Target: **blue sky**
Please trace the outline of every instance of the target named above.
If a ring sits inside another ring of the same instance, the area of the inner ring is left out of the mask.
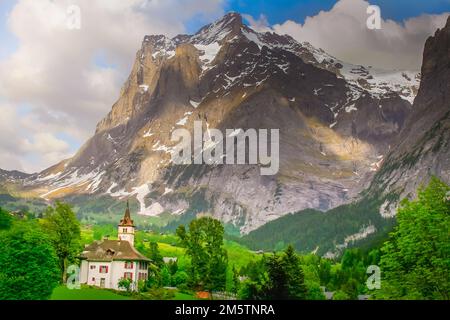
[[[266,15],[270,24],[282,23],[287,20],[292,20],[298,22],[303,23],[305,17],[315,15],[322,10],[330,10],[338,0],[254,0],[250,1],[236,0],[230,0],[227,7],[228,10],[236,11],[248,14],[256,17],[262,14]],[[382,11],[383,17],[398,21],[428,13],[428,14],[445,12],[450,10],[450,0],[370,0],[370,4],[379,5]]]
[[[322,10],[330,10],[338,0],[230,0],[225,2],[225,11],[234,11],[251,15],[257,19],[261,14],[266,16],[271,25],[285,22],[287,20],[303,23],[307,16],[313,16],[317,14]],[[375,4],[380,6],[384,18],[388,18],[400,22],[408,18],[418,16],[424,14],[437,14],[450,11],[450,0],[370,0],[370,4]],[[17,48],[17,41],[7,28],[7,15],[13,7],[17,0],[0,0],[0,60],[12,52]],[[194,33],[207,22],[198,15],[186,23],[187,32]],[[102,57],[98,57],[99,61],[103,61]]]
[[[15,0],[0,0],[0,60],[13,52],[14,52],[17,47],[17,42],[14,36],[9,31],[7,27],[7,15],[11,10],[15,4]]]
[[[285,22],[287,20],[303,23],[307,16],[313,16],[317,14],[322,10],[330,10],[338,0],[253,0],[249,1],[239,0],[228,0],[225,9],[227,11],[234,11],[251,15],[256,18],[263,14],[267,17],[268,21],[271,25]],[[437,14],[450,11],[450,0],[370,0],[371,4],[377,5],[381,8],[383,17],[400,22],[411,17],[415,17],[424,14]],[[203,25],[203,21],[194,20],[188,23],[188,30],[191,34],[196,31]]]

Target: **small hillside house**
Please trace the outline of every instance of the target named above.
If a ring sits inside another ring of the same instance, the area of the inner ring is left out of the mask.
[[[118,225],[118,236],[119,240],[111,240],[105,239],[101,241],[96,241],[86,247],[80,256],[81,262],[80,279],[80,283],[105,288],[120,290],[118,283],[123,278],[127,278],[132,280],[132,290],[137,290],[137,284],[139,280],[148,280],[148,265],[150,260],[138,252],[134,247],[134,235],[135,227],[130,215],[129,206],[127,202],[127,207],[123,218]]]

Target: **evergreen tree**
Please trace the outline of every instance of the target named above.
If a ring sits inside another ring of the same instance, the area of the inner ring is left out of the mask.
[[[304,274],[299,262],[299,258],[296,253],[292,245],[289,245],[282,257],[286,271],[287,277],[287,284],[289,296],[292,299],[306,299],[307,291],[307,287],[306,289]]]
[[[266,264],[269,280],[265,287],[264,291],[264,295],[267,299],[282,300],[288,300],[290,297],[289,292],[288,281],[289,277],[287,273],[287,270],[285,262],[280,255],[275,254],[267,259]]]

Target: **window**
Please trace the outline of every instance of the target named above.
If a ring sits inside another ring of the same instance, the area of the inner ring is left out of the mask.
[[[146,280],[147,279],[146,274],[147,273],[139,273],[139,275],[138,279],[141,280]]]
[[[125,272],[124,275],[124,279],[128,279],[133,280],[133,273],[131,272]]]
[[[96,266],[95,265],[91,265],[90,268],[91,270],[96,269]]]
[[[92,280],[92,282],[95,282],[95,277],[93,277]]]
[[[133,263],[132,261],[129,261],[125,262],[125,269],[133,269]]]
[[[123,228],[123,233],[127,233],[127,228]]]
[[[108,273],[108,266],[100,266],[99,268],[99,272],[102,273]]]

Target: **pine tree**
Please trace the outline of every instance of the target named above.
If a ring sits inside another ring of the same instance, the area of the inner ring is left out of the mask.
[[[307,288],[305,284],[304,274],[300,264],[299,259],[292,245],[289,245],[287,249],[286,249],[282,258],[284,262],[284,267],[286,268],[287,280],[287,285],[290,299],[306,299],[307,293]]]

